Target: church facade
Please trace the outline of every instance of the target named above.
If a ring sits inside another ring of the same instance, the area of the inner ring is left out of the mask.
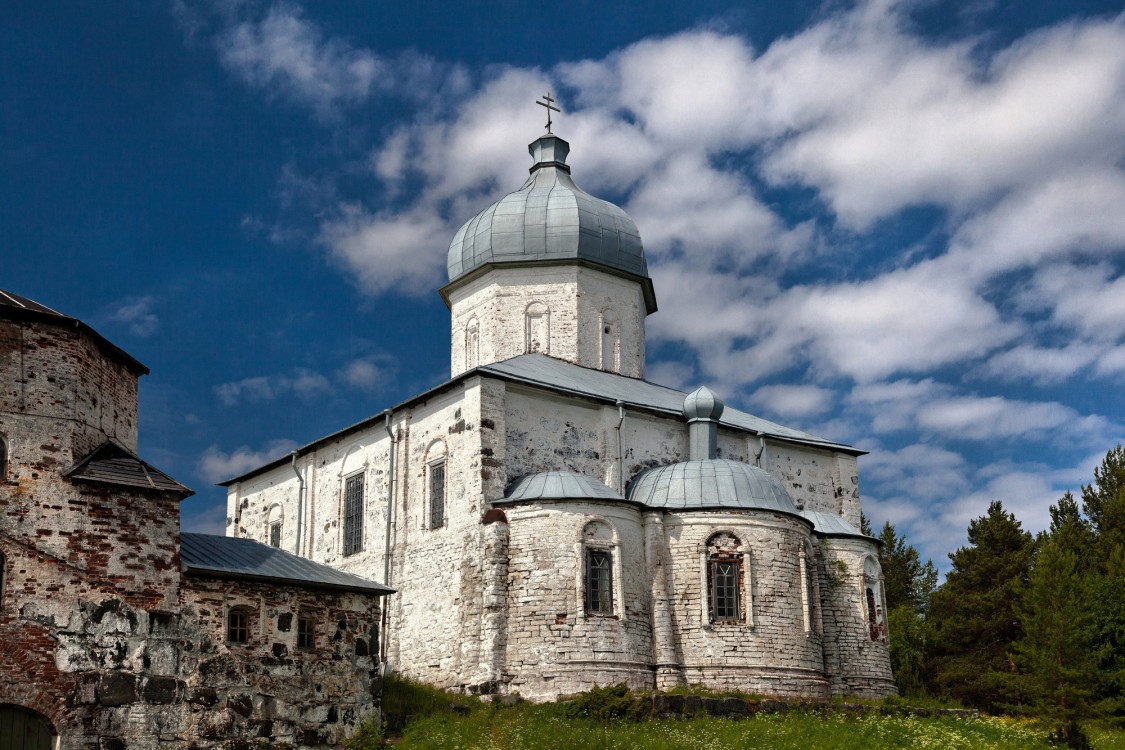
[[[451,379],[396,406],[302,447],[286,457],[228,481],[228,535],[259,540],[397,589],[384,610],[381,655],[396,671],[431,684],[473,692],[510,693],[541,701],[618,681],[649,690],[688,684],[788,697],[893,694],[877,541],[860,533],[859,450],[729,408],[706,387],[688,394],[645,381],[645,318],[657,309],[638,228],[620,208],[582,192],[570,177],[567,142],[549,133],[529,146],[534,164],[526,184],[464,223],[448,249],[449,283],[439,291],[451,311]]]

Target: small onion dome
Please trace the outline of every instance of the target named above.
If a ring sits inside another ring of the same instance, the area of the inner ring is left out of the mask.
[[[587,194],[575,184],[565,160],[569,152],[569,143],[554,135],[545,135],[528,146],[535,161],[528,179],[520,189],[507,195],[466,222],[455,235],[448,249],[447,267],[450,284],[468,276],[477,269],[489,265],[541,263],[579,261],[642,281],[649,313],[655,311],[655,299],[639,232],[633,220],[618,206]]]
[[[656,509],[681,510],[725,509],[744,510],[752,509],[783,512],[798,515],[798,511],[780,481],[761,468],[737,461],[721,459],[688,461],[654,468],[641,473],[631,482],[627,495],[628,499]]]
[[[724,408],[724,402],[708,388],[702,386],[686,396],[684,401],[683,410],[684,416],[689,420],[718,420],[722,415]]]
[[[853,537],[873,539],[857,528],[835,514],[801,509],[800,514],[814,524],[814,532],[822,536]]]
[[[493,501],[493,504],[512,503],[533,500],[579,500],[583,499],[617,501],[623,501],[624,497],[598,480],[574,472],[564,471],[548,471],[523,476],[512,482],[506,489],[504,498]]]

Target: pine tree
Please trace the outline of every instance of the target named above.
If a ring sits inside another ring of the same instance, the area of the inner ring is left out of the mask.
[[[905,536],[900,536],[893,525],[886,522],[878,536],[882,544],[880,555],[888,611],[889,645],[892,669],[897,687],[902,695],[917,696],[925,693],[925,673],[930,629],[925,619],[931,596],[936,586],[937,572],[931,561],[922,562],[916,549],[906,542]]]
[[[1013,671],[1012,647],[1023,635],[1015,610],[1018,594],[1026,584],[1035,542],[1012,514],[1005,512],[1000,501],[993,501],[985,515],[970,522],[968,529],[969,545],[949,554],[952,567],[943,586],[934,593],[929,619],[934,629],[934,687],[938,693],[987,710],[993,710],[1014,700],[1008,675]]]
[[[1099,696],[1099,666],[1105,656],[1095,612],[1090,605],[1100,575],[1094,565],[1094,533],[1080,513],[1076,499],[1068,492],[1050,511],[1052,520],[1049,532],[1040,535],[1038,548],[1028,582],[1016,607],[1024,633],[1015,650],[1019,672],[1014,681],[1025,704],[1039,716],[1063,724],[1093,715]]]

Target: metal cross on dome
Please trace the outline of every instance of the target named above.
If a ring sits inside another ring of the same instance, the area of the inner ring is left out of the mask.
[[[537,105],[544,106],[547,110],[547,122],[545,127],[548,134],[552,134],[552,126],[551,111],[561,113],[560,109],[551,105],[557,100],[552,98],[549,91],[542,97],[543,101],[536,101]]]

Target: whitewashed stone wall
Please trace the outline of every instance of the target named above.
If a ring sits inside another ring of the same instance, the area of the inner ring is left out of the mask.
[[[605,369],[632,377],[644,377],[644,320],[646,313],[640,284],[596,270],[574,266],[548,266],[535,268],[499,268],[451,291],[451,374],[455,376],[476,365],[497,362],[528,352],[526,313],[530,305],[537,303],[546,307],[550,342],[543,342],[539,352],[593,369]],[[608,309],[616,319],[619,352],[609,367],[602,356],[603,320]],[[467,351],[474,322],[478,334],[475,353]]]

